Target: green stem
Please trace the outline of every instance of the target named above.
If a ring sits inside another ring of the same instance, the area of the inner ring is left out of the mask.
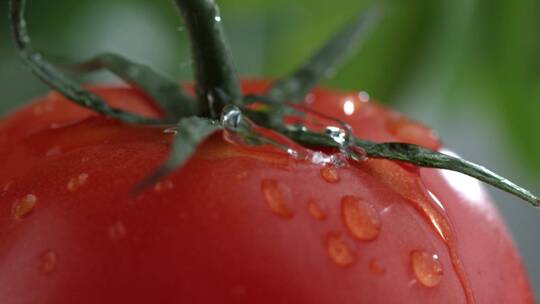
[[[10,18],[13,37],[21,57],[25,63],[38,78],[50,87],[56,90],[72,101],[91,110],[109,117],[127,122],[148,124],[157,122],[156,120],[139,116],[135,114],[111,107],[103,100],[96,95],[84,89],[75,82],[64,75],[57,69],[42,58],[42,55],[35,51],[30,44],[30,39],[26,29],[26,22],[24,18],[24,14],[25,0],[10,0]]]
[[[528,202],[535,207],[540,207],[540,199],[527,190],[519,186],[505,178],[481,166],[460,158],[455,157],[412,144],[400,143],[375,143],[370,141],[354,138],[354,146],[361,148],[367,157],[401,161],[413,164],[422,167],[445,169],[463,173],[516,196]],[[340,148],[339,144],[327,135],[303,130],[299,131],[287,129],[280,131],[293,140],[304,145],[316,147]],[[364,154],[358,156],[361,158]]]
[[[213,0],[174,0],[181,12],[190,37],[196,84],[196,92],[199,99],[205,103],[206,109],[206,114],[218,119],[225,104],[240,102],[242,94],[238,78],[233,65],[229,47],[225,38],[218,7]]]

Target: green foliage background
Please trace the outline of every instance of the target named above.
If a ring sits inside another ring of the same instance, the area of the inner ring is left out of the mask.
[[[338,88],[367,91],[377,100],[390,104],[437,129],[450,147],[469,159],[487,165],[540,194],[540,138],[538,124],[540,113],[540,0],[409,0],[405,1],[388,1],[385,19],[362,50],[327,84]],[[29,29],[36,47],[53,54],[81,60],[102,51],[115,51],[149,64],[177,79],[191,79],[188,43],[177,13],[170,1],[116,0],[73,1],[69,0],[43,1],[30,0],[28,10]],[[245,75],[262,75],[276,77],[287,73],[300,63],[330,35],[370,2],[363,0],[218,0],[239,71]],[[26,101],[47,91],[19,62],[8,35],[7,1],[0,1],[0,54],[0,114],[5,114]],[[519,201],[494,191],[495,196],[517,240],[536,288],[540,290],[539,236],[540,213],[520,205]],[[110,75],[101,74],[87,80],[100,81],[111,80]]]

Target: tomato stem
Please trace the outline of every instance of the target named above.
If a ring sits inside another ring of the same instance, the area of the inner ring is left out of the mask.
[[[234,68],[230,51],[224,32],[218,6],[213,0],[174,0],[182,15],[191,41],[192,54],[196,84],[196,92],[198,99],[204,103],[206,115],[215,118],[219,117],[224,106],[230,103],[236,104],[241,101],[242,95],[238,77]]]

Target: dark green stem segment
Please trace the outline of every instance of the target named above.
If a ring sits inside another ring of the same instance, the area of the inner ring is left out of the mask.
[[[196,84],[196,92],[200,101],[204,102],[205,115],[218,119],[224,106],[230,103],[240,103],[242,96],[240,83],[232,62],[232,58],[229,47],[225,38],[220,15],[218,7],[213,0],[174,0],[181,12],[190,37]]]
[[[74,81],[68,78],[52,65],[42,59],[42,55],[35,51],[30,45],[30,39],[27,33],[24,15],[25,0],[10,0],[10,17],[13,37],[21,57],[25,63],[38,78],[50,87],[56,90],[67,98],[78,104],[94,111],[112,118],[131,123],[139,123],[146,124],[157,123],[156,120],[143,117],[135,114],[111,107],[98,96],[85,90]]]

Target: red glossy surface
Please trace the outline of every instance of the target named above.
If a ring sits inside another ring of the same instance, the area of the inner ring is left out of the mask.
[[[173,134],[163,133],[163,128],[131,126],[105,119],[70,104],[55,93],[12,114],[0,123],[0,285],[0,303],[417,303],[466,303],[467,289],[477,303],[533,303],[532,294],[518,254],[498,214],[477,183],[459,175],[431,169],[419,169],[383,160],[370,160],[322,173],[321,165],[295,160],[280,152],[256,150],[227,143],[219,133],[207,140],[185,167],[136,198],[130,196],[130,189],[164,161]],[[441,147],[437,137],[428,129],[382,106],[362,101],[358,95],[319,90],[308,98],[310,107],[351,123],[356,136],[377,141],[407,141],[435,148]],[[97,88],[98,92],[113,104],[147,115],[158,115],[156,109],[143,96],[128,88]],[[425,268],[441,276],[439,282],[427,277],[430,287],[419,282],[410,255],[416,251],[436,253],[441,269],[429,264]],[[357,210],[359,205],[343,209],[342,202],[347,197],[362,199],[362,212],[347,216],[343,210]],[[260,82],[249,82],[244,85],[247,92],[260,92],[267,84]],[[35,201],[28,204],[29,195],[35,196]]]

